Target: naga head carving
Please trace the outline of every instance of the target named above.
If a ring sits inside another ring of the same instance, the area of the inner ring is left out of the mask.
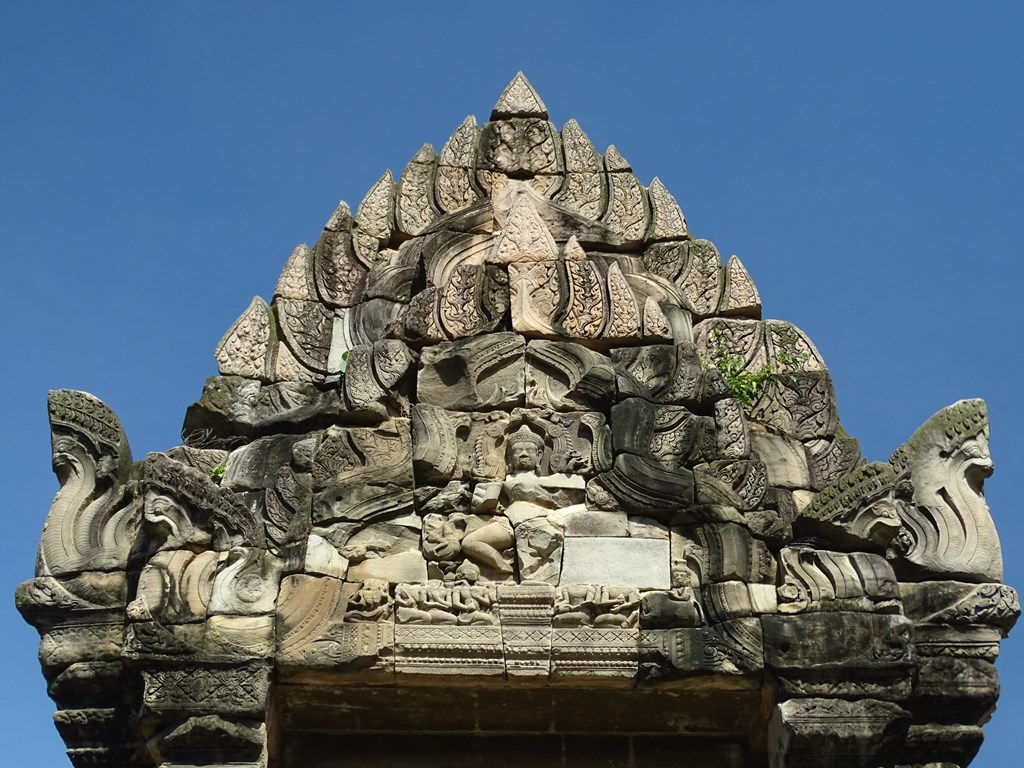
[[[989,425],[985,401],[973,399],[960,401],[938,412],[916,431],[907,443],[896,450],[890,460],[897,474],[896,493],[906,501],[898,506],[904,525],[899,537],[899,549],[908,562],[929,573],[946,574],[972,581],[1001,581],[1002,563],[1000,545],[983,492],[984,480],[993,473],[993,464],[989,450]]]
[[[72,390],[51,390],[48,396],[48,409],[51,428],[51,440],[54,469],[64,483],[70,467],[88,460],[97,479],[119,484],[127,480],[132,461],[127,439],[115,414],[105,403],[88,393]]]
[[[61,485],[51,506],[40,542],[36,576],[58,575],[123,566],[135,534],[137,519],[131,493],[125,492],[131,471],[132,460],[126,437],[117,418],[108,406],[90,394],[72,390],[53,390],[48,397],[53,466]]]

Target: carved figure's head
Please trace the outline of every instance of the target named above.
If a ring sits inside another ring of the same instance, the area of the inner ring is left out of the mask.
[[[524,425],[509,437],[507,444],[507,459],[510,470],[518,472],[526,472],[538,470],[543,453],[544,447],[543,439]]]

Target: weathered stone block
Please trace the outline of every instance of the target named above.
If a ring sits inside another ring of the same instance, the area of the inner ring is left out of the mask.
[[[822,536],[844,547],[878,550],[889,545],[900,529],[901,524],[894,492],[895,472],[889,463],[872,463],[858,468],[818,494],[811,502],[801,510],[794,522],[795,529],[802,534]]]
[[[701,588],[702,601],[709,623],[719,623],[738,618],[754,617],[767,614],[773,614],[778,610],[776,591],[774,584],[750,584],[740,581],[726,581],[706,585]]]
[[[767,472],[768,482],[776,486],[791,489],[812,489],[812,479],[808,464],[806,450],[802,443],[765,432],[752,432],[750,438],[752,451],[764,462]]]
[[[241,442],[251,436],[257,419],[257,407],[261,390],[260,380],[238,376],[215,376],[206,379],[200,399],[189,407],[186,413],[182,430],[183,439],[189,444],[198,447],[206,447],[218,441]]]
[[[618,453],[628,453],[652,459],[665,468],[674,469],[690,466],[705,458],[704,450],[708,442],[704,435],[714,432],[714,423],[705,417],[696,416],[684,407],[653,405],[640,398],[630,398],[614,406],[611,413],[611,428],[613,448]]]
[[[569,682],[586,679],[590,685],[610,684],[632,687],[637,676],[639,631],[635,629],[610,629],[581,627],[570,629],[555,628],[551,632],[551,683]]]
[[[446,483],[450,480],[502,480],[505,475],[505,435],[509,422],[509,414],[499,411],[485,414],[450,411],[421,402],[412,408],[413,461],[417,485],[428,483]]]
[[[501,628],[497,626],[412,625],[399,623],[395,627],[395,671],[397,684],[408,683],[408,677],[432,676],[442,680],[452,676],[476,678],[504,678],[505,666]]]
[[[939,764],[951,763],[957,766],[965,766],[971,763],[981,746],[983,739],[983,732],[979,726],[939,723],[912,724],[907,730],[905,739],[899,750],[899,757],[901,761],[913,760]]]
[[[606,410],[616,396],[615,372],[610,359],[604,355],[575,343],[533,340],[526,347],[526,398],[528,406],[566,410]]]
[[[619,509],[636,514],[642,514],[668,523],[677,512],[692,506],[694,497],[694,477],[692,472],[685,468],[667,469],[651,459],[628,454],[619,454],[615,458],[612,470],[602,474],[587,486],[587,503],[598,509]]]
[[[312,520],[315,525],[324,525],[334,522],[367,522],[411,513],[413,506],[413,490],[393,485],[361,485],[353,483],[330,488],[315,495],[313,499]]]
[[[143,671],[144,690],[142,702],[149,711],[160,713],[205,713],[215,712],[227,715],[263,717],[270,680],[270,668],[264,665],[251,665],[227,668],[189,667],[178,669]]]
[[[984,626],[996,628],[1005,634],[1013,627],[1020,614],[1020,604],[1018,594],[1013,588],[1003,584],[971,584],[953,581],[930,581],[913,583],[902,583],[900,587],[905,613],[916,625],[957,626],[961,627]]]
[[[673,544],[673,560],[685,560],[698,579],[699,584],[738,580],[751,583],[773,583],[775,579],[775,561],[766,545],[753,537],[745,527],[731,523],[719,523],[673,527],[672,532],[675,537]]]
[[[421,402],[453,410],[477,411],[495,408],[508,409],[525,403],[525,340],[517,334],[500,333],[489,336],[444,343],[424,349],[421,354],[417,393]]]
[[[625,537],[630,536],[626,513],[619,511],[615,512],[573,508],[569,510],[560,510],[549,515],[549,519],[562,528],[564,537]]]
[[[941,722],[954,713],[958,722],[965,724],[983,724],[990,716],[999,694],[1000,686],[994,665],[988,660],[939,656],[919,658],[917,666],[917,672],[912,695],[905,705],[914,713],[915,720]]]
[[[910,695],[911,676],[915,656],[910,622],[902,616],[844,612],[805,613],[797,616],[763,616],[765,663],[776,675],[780,689],[787,697],[822,696],[866,697],[898,701],[904,700]]]
[[[642,397],[656,403],[682,405],[695,410],[705,410],[703,406],[716,400],[731,396],[731,391],[715,367],[703,365],[694,344],[688,341],[674,345],[655,345],[620,348],[612,350],[611,357],[620,367],[619,391],[624,395]]]
[[[666,589],[671,587],[669,569],[669,544],[668,540],[625,538],[593,537],[573,537],[565,538],[561,580],[562,584],[621,584],[643,588]]]
[[[391,621],[345,622],[350,599],[358,592],[359,584],[326,577],[290,576],[283,579],[277,611],[277,664],[284,668],[332,669],[358,676],[369,675],[369,679],[386,678],[393,674],[393,625]]]
[[[527,581],[539,581],[554,585],[558,584],[563,565],[563,535],[561,530],[543,517],[538,517],[515,524],[516,553],[520,577]]]
[[[308,438],[304,435],[276,435],[258,439],[231,452],[227,460],[221,485],[226,488],[238,491],[267,489],[274,486],[280,468],[289,466],[292,462],[295,445]]]
[[[788,614],[809,611],[837,610],[897,613],[901,611],[899,588],[890,564],[882,556],[864,552],[844,553],[800,547],[787,547],[780,550],[781,582],[779,589],[779,612]]]
[[[772,768],[875,768],[890,761],[907,730],[908,720],[906,711],[892,703],[871,700],[849,701],[835,699],[813,698],[787,701],[776,706],[770,725]]]
[[[698,464],[693,470],[696,484],[695,499],[699,505],[731,506],[742,510],[754,510],[761,507],[769,486],[766,465],[756,455],[749,460],[718,460],[705,464]]]
[[[641,630],[639,672],[640,682],[655,683],[696,676],[718,675],[735,676],[759,672],[764,667],[760,624],[757,619],[738,619],[715,625],[690,628]]]

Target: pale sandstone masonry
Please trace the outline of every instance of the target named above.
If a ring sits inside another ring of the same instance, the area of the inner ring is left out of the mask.
[[[744,265],[691,233],[678,203],[657,178],[645,188],[614,146],[599,154],[575,120],[558,130],[521,73],[509,84],[483,127],[467,117],[439,152],[425,145],[397,176],[385,172],[354,212],[341,203],[312,248],[300,244],[288,258],[269,302],[255,297],[215,350],[218,371],[186,414],[181,445],[134,462],[115,414],[92,395],[63,389],[49,393],[53,462],[61,485],[42,534],[36,576],[17,589],[18,608],[41,633],[40,658],[72,764],[79,766],[670,766],[967,766],[999,692],[993,661],[1020,611],[1016,592],[1002,584],[1001,548],[981,488],[991,469],[985,403],[963,400],[935,414],[886,462],[866,463],[838,420],[832,380],[811,340],[789,322],[761,319],[761,297]]]

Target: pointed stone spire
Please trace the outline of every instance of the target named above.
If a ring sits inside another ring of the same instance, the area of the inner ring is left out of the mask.
[[[266,361],[269,345],[274,341],[269,306],[259,297],[254,297],[249,306],[228,330],[217,346],[215,352],[219,373],[223,376],[235,375],[255,379],[266,379]]]
[[[616,172],[630,172],[632,169],[629,163],[619,152],[614,145],[610,145],[607,149],[605,155],[605,163],[606,169],[609,173]]]
[[[689,236],[684,216],[677,202],[657,176],[652,181],[648,190],[648,194],[652,210],[652,219],[649,232],[650,239],[659,240],[683,239]]]
[[[762,306],[760,297],[756,287],[748,272],[738,257],[734,255],[729,259],[725,268],[725,286],[719,301],[718,314],[724,316],[735,316],[761,319]]]
[[[349,207],[345,201],[340,201],[337,207],[325,224],[324,229],[331,232],[346,232],[351,228],[352,220],[351,213]]]
[[[317,301],[312,271],[312,253],[306,244],[297,245],[283,268],[274,291],[274,296],[289,299],[305,301]]]
[[[563,254],[565,261],[587,261],[586,253],[579,243],[576,235],[572,235],[564,246]]]
[[[546,107],[532,86],[520,70],[505,89],[493,109],[490,117],[491,121],[519,117],[532,117],[544,119],[548,118]]]

